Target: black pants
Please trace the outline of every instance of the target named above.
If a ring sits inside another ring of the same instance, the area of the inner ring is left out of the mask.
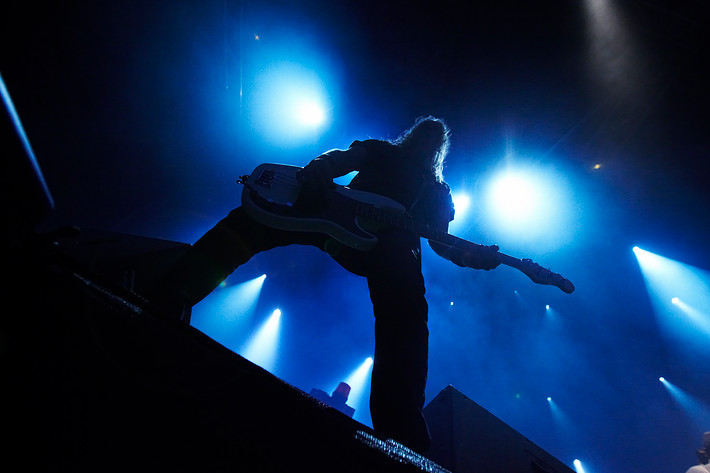
[[[376,248],[369,252],[359,252],[340,246],[326,235],[316,233],[283,231],[270,228],[255,221],[240,207],[234,210],[194,244],[169,275],[156,298],[165,305],[186,306],[190,307],[205,297],[239,266],[261,251],[293,244],[312,245],[329,252],[344,267],[367,278],[375,319],[375,348],[370,401],[371,416],[375,430],[400,442],[416,451],[426,451],[430,442],[430,435],[422,412],[428,365],[428,309],[421,267],[419,238],[393,230],[379,232]]]

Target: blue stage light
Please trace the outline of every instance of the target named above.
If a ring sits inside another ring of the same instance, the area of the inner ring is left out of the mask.
[[[570,195],[570,190],[566,178],[554,169],[533,164],[521,164],[516,165],[510,164],[503,170],[492,176],[484,186],[482,216],[486,221],[492,237],[509,247],[516,244],[533,245],[539,251],[548,251],[561,246],[569,240],[577,227],[573,220],[580,217],[573,211],[574,200]]]
[[[490,197],[495,211],[498,212],[501,218],[507,221],[517,222],[521,220],[526,221],[532,217],[537,212],[542,200],[541,189],[538,188],[530,178],[518,173],[506,172],[499,176],[492,184]]]
[[[367,396],[365,396],[369,390],[369,383],[373,359],[369,356],[343,381],[348,384],[351,388],[349,399],[347,404],[355,409],[354,419],[364,423],[369,423],[369,409],[365,409]]]
[[[454,203],[456,218],[459,219],[465,215],[471,203],[470,197],[464,193],[457,193],[452,196]]]
[[[650,252],[634,246],[634,251],[647,287],[648,293],[664,335],[681,340],[685,343],[675,345],[685,350],[696,349],[706,350],[704,343],[699,335],[710,336],[710,273],[704,270]]]
[[[303,125],[315,127],[322,125],[324,123],[326,116],[325,111],[321,104],[315,101],[303,100],[294,104],[295,115]]]
[[[580,460],[578,459],[574,459],[573,464],[575,468],[577,473],[584,473],[585,470],[584,469]]]
[[[242,356],[252,362],[273,373],[275,369],[279,338],[281,310],[277,308],[248,342],[241,351]]]
[[[299,64],[279,62],[268,66],[257,76],[250,101],[251,117],[251,127],[265,143],[282,147],[291,147],[313,142],[327,126],[330,120],[328,112],[331,108],[331,94],[320,75],[315,71]]]
[[[553,422],[554,429],[564,438],[571,438],[577,428],[566,413],[558,405],[550,395],[547,400]]]
[[[252,317],[258,302],[266,275],[262,275],[256,278],[237,284],[225,284],[221,286],[192,308],[191,325],[225,346],[233,350],[237,349],[235,337],[235,333],[243,328],[242,323]]]
[[[706,428],[705,422],[710,416],[710,407],[697,398],[691,395],[683,389],[662,377],[660,379],[669,394],[686,415],[688,419],[699,432]]]

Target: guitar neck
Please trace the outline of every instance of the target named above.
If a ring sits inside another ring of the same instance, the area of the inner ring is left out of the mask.
[[[399,228],[444,245],[465,250],[469,248],[481,246],[450,234],[448,232],[433,228],[409,217],[378,208],[373,205],[364,203],[357,203],[355,210],[357,216],[363,217],[391,227]],[[517,259],[506,255],[502,255],[506,259],[515,260]],[[503,264],[509,264],[502,260]],[[509,261],[514,264],[515,261]]]
[[[467,251],[472,251],[484,245],[476,244],[450,234],[444,231],[436,229],[415,220],[405,215],[381,209],[369,203],[357,202],[354,210],[356,215],[392,227],[400,228],[437,243]],[[498,252],[497,256],[500,263],[516,269],[527,275],[530,279],[539,284],[554,285],[566,293],[570,294],[576,289],[571,282],[560,275],[540,266],[528,259],[520,259]]]

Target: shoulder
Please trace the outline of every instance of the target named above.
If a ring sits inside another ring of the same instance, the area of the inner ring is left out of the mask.
[[[452,193],[450,188],[448,184],[444,181],[436,182],[437,194],[438,192],[438,199],[443,213],[444,212],[448,215],[449,221],[453,221],[455,214],[455,208]]]
[[[386,152],[392,151],[397,148],[395,145],[387,141],[374,139],[369,139],[367,140],[355,140],[350,146],[350,148],[363,148],[367,151],[371,153]]]
[[[437,181],[435,185],[440,193],[446,195],[451,195],[451,190],[449,185],[444,181]]]
[[[445,182],[439,182],[433,181],[424,184],[421,189],[412,213],[421,220],[429,222],[439,227],[445,228],[454,217],[454,206],[450,188]]]
[[[428,191],[431,195],[436,196],[439,200],[447,202],[453,202],[452,194],[451,190],[449,186],[446,182],[442,181],[432,181],[427,187]]]

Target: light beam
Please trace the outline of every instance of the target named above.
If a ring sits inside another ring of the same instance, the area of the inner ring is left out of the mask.
[[[678,386],[672,383],[662,376],[658,379],[663,385],[676,403],[686,415],[689,421],[699,430],[706,429],[705,421],[710,418],[710,406],[704,404],[684,390]]]
[[[551,167],[522,162],[520,163],[507,163],[505,168],[492,176],[485,183],[481,213],[491,231],[491,237],[509,247],[513,245],[534,245],[537,251],[548,251],[565,243],[576,228],[572,221],[574,200],[570,195],[570,190],[566,177]]]
[[[634,251],[648,291],[649,297],[664,335],[671,338],[674,342],[683,341],[674,344],[685,349],[705,350],[710,339],[710,273],[706,271],[650,252],[635,246]]]
[[[238,284],[221,286],[211,293],[204,299],[192,308],[191,325],[225,346],[234,350],[235,335],[242,327],[242,323],[252,317],[258,302],[266,275],[262,275],[256,278]]]
[[[578,459],[574,459],[573,464],[577,473],[585,473],[585,471],[580,460]]]
[[[369,384],[373,359],[368,357],[343,381],[348,384],[351,388],[348,404],[355,409],[355,413],[354,418],[359,421],[365,423],[369,422],[368,415],[370,409],[363,409],[365,404],[366,396],[369,390]]]
[[[276,309],[254,335],[247,343],[241,352],[242,356],[252,362],[273,373],[276,365],[276,357],[278,348],[281,313],[280,309]]]

